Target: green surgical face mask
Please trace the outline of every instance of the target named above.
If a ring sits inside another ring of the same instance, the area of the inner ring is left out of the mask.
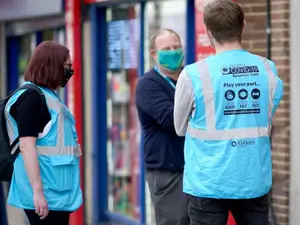
[[[183,60],[184,58],[182,49],[178,49],[176,50],[165,50],[159,51],[157,52],[158,56],[158,58],[157,60],[160,65],[169,70],[174,71],[178,70],[182,65]]]

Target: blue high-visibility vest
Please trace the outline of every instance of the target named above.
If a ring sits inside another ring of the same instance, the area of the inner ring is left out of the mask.
[[[79,157],[81,154],[80,146],[78,142],[74,119],[66,106],[53,91],[45,88],[40,88],[45,96],[51,119],[44,129],[43,133],[39,134],[36,143],[36,148],[38,155],[38,160],[40,167],[40,173],[44,192],[48,205],[49,210],[70,211],[74,211],[80,207],[82,203],[82,192],[80,186],[80,180]],[[8,199],[8,204],[19,208],[28,209],[34,209],[33,198],[33,191],[27,175],[22,154],[20,153],[14,163],[14,169]],[[19,97],[25,90],[20,90],[9,99],[5,109],[5,114],[7,121],[7,127],[9,136],[11,143],[18,137],[18,131],[16,122],[10,114],[10,108],[16,102]]]
[[[193,85],[195,109],[189,120],[185,142],[185,163],[183,184],[185,193],[200,197],[224,199],[245,199],[259,197],[269,192],[272,184],[272,171],[270,134],[272,119],[282,97],[283,93],[283,83],[278,76],[276,68],[273,62],[261,57],[242,50],[227,52],[215,55],[186,67],[185,71],[189,76]]]

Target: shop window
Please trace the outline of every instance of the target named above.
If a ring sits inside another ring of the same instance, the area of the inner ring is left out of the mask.
[[[108,122],[107,126],[108,130],[107,153],[108,157],[109,184],[109,210],[136,220],[140,219],[139,191],[139,181],[141,172],[139,166],[140,127],[135,106],[135,90],[138,78],[138,67],[139,23],[139,6],[125,4],[107,10],[107,60],[107,108]]]
[[[147,70],[151,68],[154,64],[153,60],[151,60],[149,52],[149,39],[157,30],[166,28],[171,29],[178,33],[181,38],[183,49],[185,44],[186,38],[186,16],[187,12],[186,5],[186,0],[168,0],[166,1],[158,1],[148,2],[146,6],[145,13],[146,13],[145,18],[145,69]]]
[[[181,38],[183,49],[185,49],[186,33],[187,29],[186,24],[187,11],[186,6],[186,0],[168,0],[164,1],[159,1],[147,2],[145,13],[145,49],[145,69],[146,71],[153,67],[155,62],[150,58],[149,39],[157,30],[166,28],[171,29],[178,33]],[[148,188],[148,184],[146,184],[146,196],[147,224],[155,224],[155,219],[154,210],[152,206],[151,198],[150,193]]]
[[[24,81],[24,74],[30,60],[35,47],[35,35],[33,34],[26,34],[20,37],[20,51],[18,68],[19,72],[19,85],[21,85]]]
[[[58,29],[54,30],[51,30],[43,31],[43,41],[50,40],[52,40],[63,45],[65,45],[65,30],[63,29]],[[57,94],[59,95],[60,99],[65,100],[63,101],[67,104],[66,94],[66,90],[65,88],[61,88],[57,90]]]
[[[54,31],[52,30],[45,30],[43,31],[42,32],[42,41],[45,41],[54,40]]]

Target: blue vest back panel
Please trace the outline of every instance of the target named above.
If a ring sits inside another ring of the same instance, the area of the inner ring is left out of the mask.
[[[192,81],[194,90],[195,111],[189,122],[188,130],[186,135],[185,150],[184,192],[195,196],[213,198],[240,199],[259,197],[267,193],[270,189],[272,182],[272,171],[270,141],[269,136],[272,118],[283,94],[283,83],[279,78],[274,63],[266,59],[242,50],[234,50],[221,53],[186,67],[185,69]]]

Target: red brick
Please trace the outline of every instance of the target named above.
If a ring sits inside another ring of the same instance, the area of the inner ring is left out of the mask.
[[[273,207],[276,215],[277,225],[288,225],[289,205],[289,187],[288,182],[290,174],[289,172],[290,164],[290,142],[289,138],[290,132],[290,69],[289,70],[290,64],[289,56],[290,52],[289,33],[289,0],[271,0],[271,33],[272,37],[271,44],[271,60],[274,61],[277,67],[279,77],[283,80],[284,86],[284,95],[281,103],[277,111],[273,121],[272,148],[272,156],[273,176],[274,180],[273,187]],[[243,8],[245,13],[246,27],[243,37],[243,47],[253,53],[265,56],[267,55],[267,36],[266,32],[267,18],[267,6],[265,0],[236,0]]]

